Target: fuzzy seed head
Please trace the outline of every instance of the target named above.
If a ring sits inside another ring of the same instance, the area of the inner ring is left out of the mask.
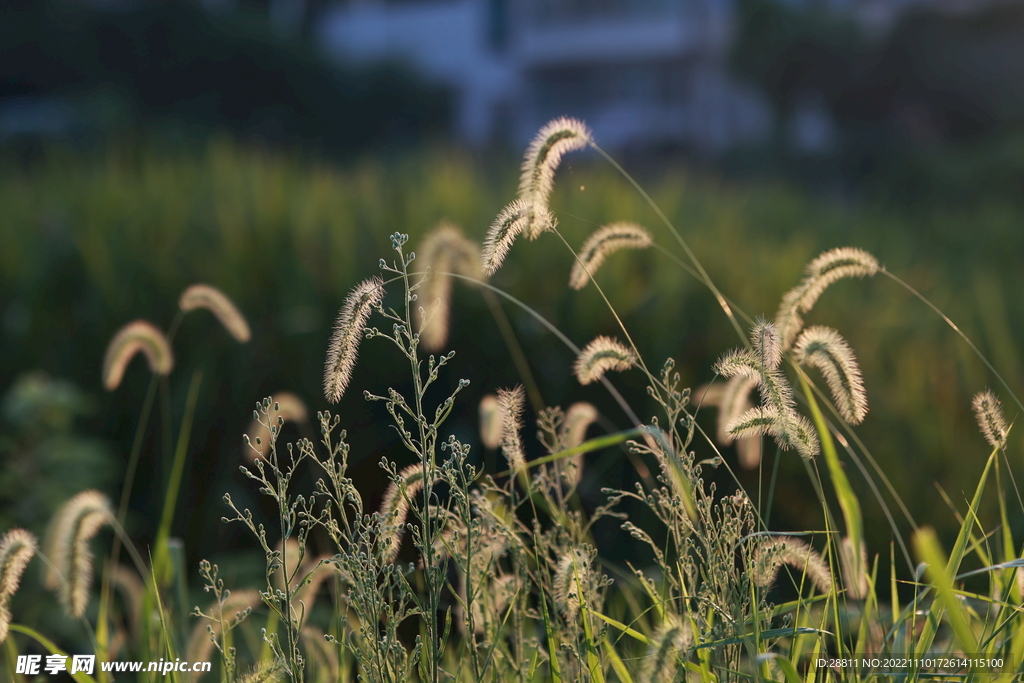
[[[839,412],[849,424],[860,424],[864,419],[868,410],[867,398],[860,369],[852,349],[842,336],[834,329],[822,326],[813,326],[805,330],[796,341],[794,348],[795,360],[802,365],[819,369],[826,380]]]
[[[995,394],[990,389],[976,394],[973,399],[972,406],[982,434],[993,448],[1004,448],[1006,443],[1009,428],[1002,412],[1001,403]]]
[[[552,227],[548,203],[556,171],[563,156],[567,153],[584,148],[592,139],[591,133],[583,123],[575,119],[563,117],[551,121],[541,129],[531,143],[524,156],[518,197],[523,201],[525,222],[524,228],[528,238],[533,239]]]
[[[242,343],[248,342],[251,337],[251,331],[245,318],[231,300],[220,290],[205,284],[195,284],[186,289],[182,294],[179,300],[179,307],[181,311],[186,312],[201,308],[206,309],[213,313],[233,338]]]
[[[739,349],[727,352],[714,364],[714,371],[718,374],[729,379],[739,377],[760,380],[762,367],[761,360],[755,352],[747,349]]]
[[[144,320],[137,320],[122,327],[114,336],[109,343],[106,351],[102,375],[104,387],[112,391],[119,386],[129,363],[136,354],[142,352],[145,356],[152,373],[167,376],[173,368],[174,358],[170,345],[164,334],[150,323]]]
[[[130,620],[130,627],[129,632],[140,633],[140,621],[143,611],[145,588],[141,578],[135,569],[120,564],[116,562],[108,566],[106,570],[110,576],[111,586],[118,590],[126,604],[127,615]]]
[[[278,425],[278,417],[285,423],[290,422],[298,424],[304,424],[308,422],[308,411],[303,401],[296,394],[286,391],[281,391],[274,394],[270,399],[270,406],[267,416],[259,416],[273,426],[278,426],[277,432],[279,436],[283,425]],[[244,453],[250,462],[255,462],[258,450],[265,456],[270,452],[271,434],[269,429],[257,419],[253,419],[246,432],[250,445],[244,447]]]
[[[287,666],[284,661],[275,659],[261,662],[253,666],[248,673],[238,679],[238,683],[282,683],[289,679],[289,671]]]
[[[780,420],[779,414],[770,407],[759,406],[753,407],[733,418],[730,422],[726,423],[726,430],[731,438],[736,439],[754,438],[766,434],[770,434],[775,431]]]
[[[516,239],[522,232],[526,223],[526,207],[522,200],[517,199],[502,209],[492,223],[485,237],[480,257],[482,271],[485,276],[490,277],[498,270],[503,263]]]
[[[577,402],[570,406],[559,429],[559,443],[562,449],[570,449],[579,446],[584,442],[587,429],[598,419],[599,414],[596,408],[588,402]],[[584,454],[581,453],[571,457],[568,461],[562,460],[557,462],[558,467],[565,470],[572,484],[578,484],[582,477],[584,461]]]
[[[752,576],[755,584],[762,588],[770,588],[774,583],[782,564],[787,564],[803,575],[823,594],[829,594],[832,584],[832,577],[830,569],[819,553],[802,540],[795,537],[770,536],[760,538],[752,558],[753,569]]]
[[[574,548],[558,562],[553,579],[553,594],[559,608],[563,613],[567,621],[572,622],[576,620],[582,601],[586,600],[587,607],[594,608],[599,584],[591,569],[592,555],[583,549]]]
[[[736,444],[738,459],[741,467],[746,470],[752,470],[757,469],[761,461],[761,454],[762,448],[761,439],[757,438],[745,438],[736,440]]]
[[[767,369],[777,369],[781,363],[782,353],[774,323],[761,319],[755,325],[751,334],[751,338],[754,349],[762,366]]]
[[[24,529],[16,528],[7,532],[0,541],[0,603],[7,601],[16,591],[19,585],[21,576],[27,564],[35,553],[37,549],[36,537]]]
[[[805,275],[801,283],[784,295],[776,316],[783,351],[789,349],[804,324],[799,314],[809,312],[823,292],[832,284],[841,279],[853,277],[863,278],[875,275],[881,267],[876,258],[864,250],[848,247],[843,247],[826,251],[813,260],[805,269]]]
[[[102,527],[112,523],[114,516],[109,499],[97,490],[88,490],[78,494],[63,505],[54,516],[48,536],[47,553],[53,563],[53,568],[48,569],[45,582],[48,587],[57,589],[60,603],[69,615],[78,618],[85,614],[93,572],[93,557],[88,543]]]
[[[380,515],[385,526],[382,547],[384,551],[383,557],[386,562],[394,562],[398,555],[410,504],[424,486],[423,463],[416,463],[405,468],[398,473],[398,481],[392,481],[386,490],[381,504]]]
[[[481,441],[487,449],[496,449],[501,443],[503,422],[499,404],[497,397],[492,394],[487,394],[480,400],[479,409],[480,433]]]
[[[608,256],[622,249],[644,249],[651,246],[653,239],[648,231],[635,223],[619,222],[602,227],[593,233],[582,246],[573,265],[570,277],[570,287],[577,290],[582,289],[597,271]]]
[[[843,278],[854,277],[860,278],[874,276],[880,268],[878,261],[873,255],[861,249],[850,247],[841,247],[824,252],[817,257],[807,266],[806,271],[807,276],[816,280],[830,279],[830,283]],[[803,309],[805,313],[813,302]]]
[[[324,388],[326,399],[332,403],[337,403],[344,393],[350,381],[357,360],[359,344],[363,337],[367,321],[372,311],[380,305],[384,295],[383,281],[375,276],[358,283],[349,294],[339,314],[329,346],[325,365]]]
[[[525,392],[521,384],[510,390],[504,389],[498,389],[498,402],[502,425],[501,448],[510,468],[514,473],[524,469],[526,465],[525,454],[520,432],[522,428],[522,417],[525,401]]]
[[[581,352],[574,365],[574,372],[580,384],[586,385],[600,380],[608,370],[626,371],[638,362],[637,356],[633,351],[614,339],[604,336],[599,336],[589,343]]]
[[[770,432],[782,450],[795,450],[805,460],[810,461],[820,453],[820,445],[816,430],[808,420],[794,411],[784,413],[776,429]]]
[[[780,305],[775,317],[775,323],[779,337],[781,348],[786,349],[790,348],[803,326],[804,322],[799,310],[799,306],[806,289],[806,281],[782,295]]]
[[[6,640],[12,616],[9,607],[10,599],[17,590],[25,567],[37,550],[36,538],[26,530],[17,528],[6,533],[0,541],[0,644]]]
[[[649,646],[647,654],[643,662],[638,680],[649,681],[656,683],[671,683],[676,680],[680,661],[685,661],[689,650],[693,644],[691,627],[675,614],[667,613],[665,620],[655,632],[652,638],[653,643]]]
[[[417,253],[418,259],[424,269],[428,268],[432,271],[425,279],[422,286],[421,307],[417,312],[421,346],[428,351],[439,351],[444,345],[448,337],[452,280],[450,272],[478,279],[482,277],[479,246],[465,237],[459,228],[447,222],[443,222],[427,235]],[[425,324],[424,311],[429,316]]]
[[[726,426],[729,432],[736,439],[751,438],[765,434],[773,436],[778,446],[783,450],[796,450],[800,456],[806,460],[813,459],[818,453],[820,448],[816,432],[811,424],[802,416],[793,411],[780,412],[771,406],[757,406],[738,416]]]

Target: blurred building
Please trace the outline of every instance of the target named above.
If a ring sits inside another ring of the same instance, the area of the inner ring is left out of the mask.
[[[727,74],[726,62],[733,16],[728,2],[721,0],[350,0],[323,7],[315,34],[331,57],[352,62],[403,61],[429,80],[449,88],[455,102],[456,132],[468,142],[478,144],[500,140],[522,145],[547,120],[560,114],[584,118],[602,145],[614,148],[681,147],[709,155],[740,142],[765,138],[771,126],[771,110],[763,97]]]

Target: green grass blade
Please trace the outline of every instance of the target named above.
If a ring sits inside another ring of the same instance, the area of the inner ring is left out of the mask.
[[[645,635],[612,618],[595,611],[590,611],[590,613],[619,630],[626,635],[628,635],[638,641],[647,645],[653,645],[653,641]]]
[[[202,374],[201,370],[195,370],[189,388],[168,484],[161,520],[155,540],[154,563],[154,572],[161,587],[167,586],[171,577],[171,568],[169,562],[169,552],[167,547],[180,487],[193,419],[195,411]]]
[[[860,504],[854,493],[838,455],[831,433],[803,372],[799,370],[799,377],[803,393],[820,439],[821,449],[825,459],[831,480],[836,492],[846,525],[847,534],[854,550],[851,554],[851,573],[854,577],[863,575],[867,569],[861,566],[861,556],[859,551],[863,542],[863,520]]]
[[[956,594],[952,577],[947,570],[947,562],[934,530],[930,527],[922,527],[913,535],[913,545],[920,560],[928,563],[927,573],[937,591],[938,601],[944,608],[954,632],[965,652],[978,653],[978,644],[969,624],[962,605]]]
[[[619,679],[621,683],[633,683],[633,680],[628,671],[623,661],[619,655],[615,650],[614,646],[610,641],[606,634],[602,640],[602,647],[612,667]]]
[[[945,571],[946,576],[955,576],[963,558],[973,530],[973,526],[976,519],[976,511],[979,507],[989,474],[998,451],[994,448],[983,471],[970,506],[950,555]],[[938,602],[932,605],[931,618],[927,619],[922,632],[918,640],[917,653],[923,653],[931,646],[939,620],[939,613],[942,604]]]
[[[549,653],[549,662],[550,680],[554,683],[561,683],[562,681],[558,659],[558,651],[556,635],[551,621],[547,606],[547,596],[542,586],[541,589],[540,602]]]

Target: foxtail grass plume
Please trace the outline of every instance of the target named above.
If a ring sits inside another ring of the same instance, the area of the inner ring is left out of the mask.
[[[820,451],[816,433],[808,421],[796,412],[792,390],[780,368],[782,353],[774,323],[761,320],[756,323],[751,334],[752,348],[731,351],[724,355],[715,365],[716,372],[725,377],[755,380],[762,398],[762,405],[751,409],[735,417],[726,424],[727,431],[735,438],[748,438],[763,434],[771,434],[783,450],[795,449],[805,459],[812,459]]]
[[[627,370],[637,363],[638,359],[633,350],[625,346],[616,340],[606,336],[599,336],[592,341],[581,351],[574,365],[574,373],[580,384],[586,385],[600,380],[608,370],[621,371]]]
[[[1009,428],[1002,412],[1001,403],[992,390],[986,390],[975,395],[972,401],[972,406],[981,431],[987,442],[994,448],[1005,448]]]
[[[593,136],[584,124],[576,119],[561,117],[548,123],[540,130],[527,149],[522,166],[518,198],[523,201],[524,231],[529,239],[536,239],[541,233],[552,228],[548,202],[553,185],[554,175],[563,156],[567,153],[585,148],[591,141]]]
[[[129,622],[129,633],[141,633],[141,627],[140,620],[142,619],[145,590],[142,580],[135,569],[115,562],[107,567],[106,571],[109,572],[111,585],[120,592],[124,601]]]
[[[93,558],[89,545],[90,541],[102,527],[113,522],[114,517],[109,499],[97,490],[88,490],[78,494],[64,504],[54,516],[47,539],[47,553],[53,564],[53,568],[48,569],[45,582],[50,589],[57,589],[60,603],[69,615],[77,618],[84,615],[88,601],[93,572]]]
[[[559,562],[556,568],[553,579],[553,595],[557,605],[569,622],[575,621],[584,600],[588,606],[593,607],[597,589],[596,582],[591,569],[592,560],[590,555],[582,549],[576,548],[567,553]]]
[[[646,656],[643,661],[638,679],[655,683],[671,683],[676,680],[677,674],[680,670],[680,662],[686,661],[689,649],[694,645],[691,627],[675,614],[666,613],[664,622],[656,629]]]
[[[325,365],[324,388],[326,399],[332,403],[337,403],[344,393],[350,381],[357,360],[359,344],[363,337],[367,321],[372,311],[380,305],[384,295],[383,281],[375,276],[361,282],[351,290],[339,314],[329,346]]]
[[[279,435],[284,423],[306,424],[308,420],[308,412],[305,404],[296,394],[286,391],[281,391],[274,394],[271,398],[271,407],[267,415],[262,418],[268,420],[271,426],[276,426]],[[265,456],[270,452],[271,432],[259,419],[253,418],[245,434],[249,437],[249,444],[245,449],[245,455],[251,463],[258,457],[257,452]]]
[[[398,555],[410,503],[422,489],[424,484],[423,463],[416,463],[405,468],[398,473],[398,481],[392,481],[386,490],[381,503],[380,513],[384,526],[381,546],[384,550],[383,558],[387,562],[394,562]]]
[[[497,449],[501,443],[503,424],[498,398],[492,394],[487,394],[481,400],[479,406],[480,437],[483,445],[489,449]]]
[[[809,263],[805,270],[805,275],[801,283],[784,295],[775,318],[782,350],[789,350],[803,326],[801,314],[809,312],[823,292],[833,283],[843,278],[856,277],[862,278],[875,275],[880,268],[877,259],[866,251],[850,247],[843,247],[826,251]]]
[[[155,374],[167,376],[173,368],[174,360],[170,345],[164,334],[152,324],[144,320],[137,320],[122,327],[114,336],[109,343],[106,351],[102,375],[104,387],[111,391],[117,388],[121,382],[128,364],[137,353],[142,352],[146,357],[150,370]]]
[[[452,280],[449,272],[477,279],[482,277],[479,246],[465,237],[459,228],[444,221],[423,239],[422,247],[417,251],[418,261],[424,269],[429,268],[431,272],[421,281],[420,290],[423,294],[419,298],[422,307],[418,309],[417,316],[421,344],[426,351],[439,351],[448,339]]]
[[[480,259],[482,271],[488,277],[492,276],[502,265],[517,237],[522,233],[526,222],[526,208],[523,200],[517,199],[502,209],[489,228],[482,246]],[[547,220],[554,222],[549,213]]]
[[[252,335],[247,321],[229,297],[218,289],[206,284],[195,284],[186,289],[182,294],[179,300],[180,311],[187,312],[200,308],[208,310],[215,315],[224,327],[234,339],[241,343],[248,342]]]
[[[739,440],[748,440],[764,434],[771,435],[782,450],[795,450],[805,459],[810,460],[818,453],[820,445],[813,427],[805,418],[794,412],[780,413],[771,407],[758,406],[737,417],[728,425],[730,432]]]
[[[7,532],[0,541],[0,643],[4,642],[7,636],[11,618],[9,607],[10,600],[18,588],[22,574],[37,549],[36,539],[31,533],[23,529],[17,528]]]
[[[821,594],[829,594],[832,584],[832,575],[828,566],[819,553],[801,539],[794,537],[767,536],[759,538],[757,547],[753,553],[752,562],[753,567],[752,576],[754,583],[761,588],[770,588],[774,583],[782,564],[788,564],[812,583]]]
[[[283,683],[290,678],[288,667],[283,660],[274,659],[261,662],[253,666],[248,673],[238,678],[238,683]]]
[[[573,265],[570,277],[570,287],[577,290],[583,289],[609,255],[624,249],[644,249],[652,246],[653,240],[648,231],[635,223],[625,222],[617,222],[600,228],[591,235],[582,246]]]
[[[805,329],[794,343],[794,355],[797,362],[805,366],[818,368],[824,377],[840,414],[850,424],[860,424],[864,419],[868,410],[868,403],[860,369],[851,347],[839,333],[831,328],[823,326],[815,326]]]
[[[498,389],[498,402],[502,425],[501,448],[513,474],[525,469],[526,463],[524,449],[520,433],[522,426],[522,416],[525,400],[525,392],[522,385],[517,385],[514,389]]]
[[[599,414],[596,408],[588,402],[577,402],[570,406],[559,429],[559,443],[562,449],[571,449],[579,446],[584,442],[587,429],[598,419]],[[570,458],[557,461],[555,466],[569,477],[570,483],[578,484],[582,477],[584,462],[584,454],[580,453]]]

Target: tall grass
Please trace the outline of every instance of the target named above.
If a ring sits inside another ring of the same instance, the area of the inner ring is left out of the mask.
[[[434,252],[466,248],[465,239],[432,242],[430,264],[418,260],[408,234],[394,232],[378,274],[352,287],[338,318],[325,362],[324,395],[333,404],[352,392],[369,345],[383,345],[409,376],[394,386],[372,384],[361,392],[396,433],[399,445],[379,460],[391,484],[376,511],[348,473],[351,454],[343,413],[318,412],[320,439],[283,440],[284,412],[273,396],[256,403],[243,473],[273,512],[225,494],[225,518],[250,533],[266,560],[260,585],[232,587],[217,564],[203,560],[199,575],[213,604],[192,608],[172,526],[203,373],[194,371],[182,409],[158,533],[148,554],[123,532],[123,517],[98,493],[85,513],[76,498],[58,517],[43,552],[71,617],[79,620],[100,660],[215,660],[222,681],[707,681],[923,679],[949,671],[968,679],[1018,680],[1024,669],[1019,543],[1013,525],[1024,512],[1007,447],[1014,439],[995,393],[974,400],[982,434],[955,456],[974,452],[980,475],[966,502],[941,489],[950,510],[914,517],[902,499],[910,492],[864,444],[854,426],[891,405],[871,392],[876,367],[863,361],[875,329],[824,291],[859,286],[840,277],[873,276],[870,302],[891,297],[907,306],[905,281],[862,249],[833,249],[821,254],[772,301],[736,292],[703,253],[749,258],[744,250],[685,235],[653,197],[640,189],[634,211],[615,220],[659,219],[625,250],[573,251],[582,236],[551,219],[565,197],[550,188],[563,153],[595,146],[584,126],[557,120],[543,130],[528,152],[519,196],[494,223],[482,259],[490,279]],[[448,422],[472,380],[450,377],[456,352],[425,352],[420,333],[434,324],[430,345],[468,341],[446,328],[459,314],[449,297],[462,282],[477,286],[528,386],[487,386],[499,396],[482,411],[501,426],[496,450],[480,458]],[[702,392],[691,393],[676,359],[659,357],[663,338],[679,335],[679,311],[657,312],[646,304],[626,315],[637,292],[664,285],[694,288],[719,320],[709,342],[734,334],[699,374],[734,386],[718,393],[719,427],[704,429]],[[149,340],[127,345],[123,331],[110,344],[106,385],[115,390],[137,351],[147,355],[153,375],[138,429],[144,431],[158,383],[170,430],[168,362],[180,317],[164,333],[147,323]],[[543,406],[533,341],[541,334],[563,344],[570,357],[560,372],[603,408]],[[565,331],[548,319],[542,282],[555,271],[564,291],[574,268],[589,316],[607,321],[583,335]],[[604,487],[597,507],[581,496],[592,454],[616,446],[635,472],[636,485]],[[135,567],[118,567],[116,548],[93,589],[90,538],[102,524],[111,524]],[[719,448],[737,439],[756,446],[756,489],[749,489]],[[772,522],[783,491],[796,491],[815,513],[796,531]],[[58,655],[59,647],[33,628],[13,622],[6,652],[7,671],[28,642]],[[642,551],[629,559],[601,556],[599,534],[611,524],[621,527]],[[652,254],[671,264],[637,290],[628,277]],[[864,509],[870,505],[889,524],[889,545],[865,534]],[[986,377],[980,369],[974,382],[997,385],[1006,405],[1018,405],[1015,377]],[[969,391],[941,407],[972,421]],[[539,332],[526,336],[509,323],[506,311],[534,320]],[[955,520],[955,541],[946,548],[934,528],[945,517]],[[225,295],[213,289],[206,306],[242,316]],[[645,384],[650,400],[631,403],[619,386]],[[967,369],[993,366],[975,345],[968,346]],[[860,656],[911,659],[910,664],[866,667]],[[528,392],[535,405],[536,440],[523,420]],[[620,186],[630,193],[641,187],[615,163]],[[544,152],[575,136],[544,168]],[[217,313],[232,334],[249,325]],[[545,242],[545,252],[517,242],[520,235]],[[102,670],[79,681],[110,680]],[[173,680],[204,679],[172,670]],[[593,423],[607,433],[586,439]],[[724,496],[712,479],[732,485]],[[115,588],[135,597],[116,601]]]

